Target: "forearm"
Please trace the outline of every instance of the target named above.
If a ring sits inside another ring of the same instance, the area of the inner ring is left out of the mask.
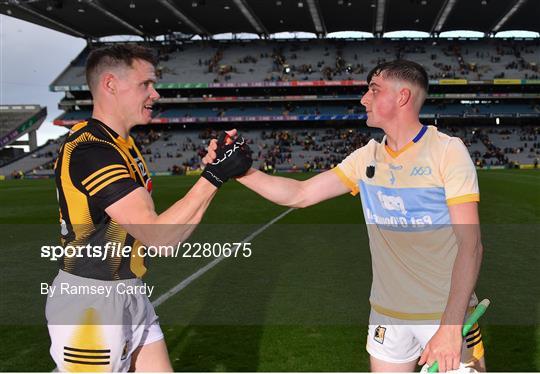
[[[157,217],[155,224],[159,226],[163,225],[165,229],[158,239],[161,241],[165,241],[169,244],[176,244],[185,240],[190,236],[200,222],[210,203],[218,189],[201,177],[194,186],[186,195]]]
[[[199,178],[199,179],[183,198],[179,200],[165,211],[156,217],[154,224],[163,224],[194,225],[198,224],[201,220],[211,201],[217,192],[217,188],[203,178]]]
[[[481,264],[483,250],[479,235],[471,234],[475,237],[459,244],[458,253],[455,260],[452,273],[450,292],[446,308],[442,317],[441,324],[461,326],[469,304],[470,298],[476,284]],[[470,226],[469,231],[476,229]]]
[[[218,189],[201,177],[185,196],[159,215],[155,212],[152,200],[145,190],[138,191],[139,196],[130,196],[121,207],[113,207],[113,219],[118,222],[135,238],[145,245],[160,246],[175,246],[180,242],[186,240],[200,222],[213,197]]]
[[[250,169],[246,175],[240,178],[237,178],[238,182],[257,193],[266,199],[280,205],[292,207],[306,207],[306,195],[303,190],[302,182],[294,179],[268,175],[255,169]]]

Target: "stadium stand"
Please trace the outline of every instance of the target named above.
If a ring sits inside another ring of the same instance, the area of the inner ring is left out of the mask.
[[[415,60],[425,67],[431,79],[464,79],[479,80],[505,78],[510,79],[539,79],[540,44],[539,40],[461,40],[431,39],[402,41],[377,39],[360,41],[313,40],[295,41],[277,41],[221,42],[214,41],[188,42],[175,46],[155,46],[160,59],[158,74],[161,83],[244,83],[253,82],[339,80],[362,80],[370,68],[381,62],[402,58]],[[85,49],[65,71],[52,83],[52,87],[85,86],[84,62],[90,50]]]
[[[245,125],[239,129],[248,140],[253,153],[254,167],[270,172],[277,171],[316,171],[329,169],[334,166],[354,150],[363,145],[372,137],[381,140],[383,132],[363,126],[342,126],[308,126],[290,127]],[[468,148],[473,160],[478,167],[508,166],[537,163],[540,158],[540,127],[528,126],[484,126],[480,127],[466,126],[440,127],[440,130],[452,136],[460,137]],[[133,135],[141,150],[150,169],[155,173],[185,174],[187,171],[199,169],[208,141],[217,136],[217,130],[209,128],[180,129],[149,126],[138,128]],[[63,136],[44,145],[29,155],[0,169],[0,175],[17,176],[19,171],[28,177],[53,176],[53,163]]]
[[[301,105],[275,106],[249,107],[217,108],[199,108],[195,107],[185,108],[178,108],[165,110],[154,118],[202,117],[250,116],[272,116],[293,115],[297,114],[302,115],[342,115],[360,113],[365,113],[364,107],[356,105],[343,106],[333,105],[328,105],[312,106],[299,104]],[[517,113],[526,114],[539,114],[538,109],[531,105],[523,104],[503,105],[472,105],[450,104],[439,104],[441,105],[428,104],[423,107],[422,114],[429,114],[452,115],[464,117],[475,114],[491,114],[495,113],[501,117],[511,116]]]
[[[152,126],[138,130],[137,137],[147,155],[151,170],[159,172],[179,172],[198,165],[211,131],[238,126],[251,139],[259,167],[270,164],[278,170],[327,168],[339,161],[345,154],[362,145],[371,130],[364,127],[366,116],[359,99],[366,90],[366,73],[378,63],[401,58],[417,61],[425,67],[430,79],[430,93],[421,113],[422,122],[446,129],[465,141],[478,167],[534,163],[538,155],[539,85],[540,38],[492,38],[496,31],[522,29],[539,31],[533,1],[517,2],[511,12],[500,2],[456,0],[451,2],[410,0],[405,8],[401,2],[391,2],[380,10],[378,2],[349,1],[323,2],[265,2],[246,0],[227,7],[220,2],[159,2],[150,7],[142,1],[132,1],[125,10],[121,3],[110,2],[83,9],[77,0],[62,0],[62,12],[55,12],[55,22],[49,22],[50,4],[45,0],[36,0],[23,4],[18,2],[0,3],[0,12],[87,39],[87,46],[50,85],[51,91],[66,93],[58,105],[66,112],[54,120],[54,124],[68,127],[91,116],[92,101],[84,76],[85,61],[92,49],[112,43],[100,41],[98,37],[128,33],[145,37],[144,45],[154,48],[159,59],[157,88],[162,96],[154,112]],[[50,145],[12,164],[27,174],[50,174],[55,144]],[[487,32],[483,38],[440,38],[439,32],[460,29],[478,29]],[[427,31],[428,38],[381,38],[384,32],[404,29]],[[303,29],[318,36],[314,39],[273,39],[271,33]],[[326,38],[330,32],[346,30],[370,31],[374,38]],[[258,39],[233,38],[228,40],[212,39],[219,32],[256,32]],[[100,14],[105,16],[99,26],[94,21]],[[178,11],[186,17],[179,22]],[[109,14],[119,15],[120,22]]]
[[[40,126],[47,116],[47,109],[38,105],[0,105],[0,176],[12,175],[15,170],[17,171],[13,175],[22,173],[20,169],[10,169],[9,173],[3,166],[20,159],[24,159],[28,154],[23,149],[12,146],[28,146],[32,154],[37,148],[37,142],[36,131]],[[28,135],[28,140],[20,140],[24,135]]]
[[[32,151],[37,147],[35,132],[46,117],[47,113],[46,108],[36,105],[0,105],[0,149],[10,145],[28,145]],[[28,142],[23,142],[16,140],[26,134],[30,135]]]
[[[51,176],[52,163],[55,159],[64,137],[59,138],[54,140],[50,140],[42,146],[7,163],[0,167],[0,175],[8,176],[17,178],[23,175],[40,176]]]
[[[253,152],[254,166],[264,170],[265,166],[272,165],[272,170],[283,171],[325,170],[333,167],[354,150],[363,145],[372,137],[381,140],[382,132],[364,127],[323,127],[281,128],[276,126],[268,128],[242,128],[241,132],[248,139]],[[450,135],[460,137],[466,144],[477,167],[499,166],[510,164],[530,164],[540,157],[540,127],[445,127],[440,130]],[[158,132],[160,139],[141,148],[151,170],[155,172],[170,172],[182,175],[187,170],[198,168],[209,140],[216,136],[216,131],[208,129],[196,131],[188,130],[169,130]]]

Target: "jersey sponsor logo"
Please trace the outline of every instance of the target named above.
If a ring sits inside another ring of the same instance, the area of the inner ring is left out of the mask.
[[[373,337],[375,341],[383,345],[385,336],[386,328],[379,325],[375,330],[374,337]]]
[[[418,167],[414,166],[410,174],[410,176],[428,176],[432,174],[432,171],[430,167],[428,166],[424,167],[420,166]]]
[[[443,187],[396,188],[370,184],[359,180],[359,187],[365,219],[367,224],[381,225],[385,229],[399,231],[421,231],[433,229],[433,225],[450,225],[450,219],[445,196],[445,191]]]
[[[403,199],[399,196],[395,196],[385,195],[382,191],[378,191],[377,196],[380,202],[384,209],[392,211],[400,211],[404,215],[408,214],[407,213]]]

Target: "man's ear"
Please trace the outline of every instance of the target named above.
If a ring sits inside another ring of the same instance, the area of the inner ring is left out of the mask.
[[[117,80],[113,73],[104,73],[101,79],[101,85],[104,90],[108,93],[113,95],[116,93],[117,89]]]
[[[401,88],[399,92],[399,97],[398,102],[400,106],[405,106],[412,98],[412,93],[411,89],[404,87],[405,88]]]

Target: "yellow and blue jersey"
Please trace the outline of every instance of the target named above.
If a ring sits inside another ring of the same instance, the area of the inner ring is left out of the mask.
[[[395,152],[386,145],[386,136],[381,143],[374,140],[354,152],[333,169],[353,195],[360,193],[364,215],[368,230],[373,267],[373,281],[370,299],[373,308],[379,313],[402,319],[439,319],[445,308],[449,293],[453,265],[457,252],[457,241],[452,229],[448,205],[479,201],[479,192],[476,171],[465,145],[459,138],[447,136],[432,126],[424,126],[414,139],[400,151]],[[475,305],[477,301],[474,294],[470,305]]]

